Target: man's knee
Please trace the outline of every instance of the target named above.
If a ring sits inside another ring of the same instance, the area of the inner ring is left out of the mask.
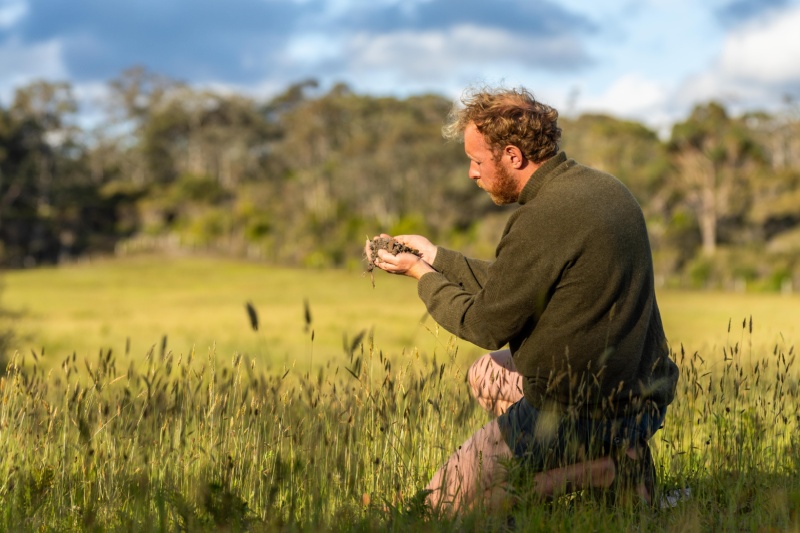
[[[473,397],[478,398],[482,396],[487,384],[487,380],[491,373],[493,365],[491,354],[484,354],[473,363],[469,369],[467,375],[470,391]]]

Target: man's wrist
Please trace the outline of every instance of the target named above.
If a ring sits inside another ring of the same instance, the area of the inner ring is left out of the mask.
[[[433,272],[437,272],[429,264],[423,261],[419,261],[408,273],[413,277],[418,280],[423,276],[428,273]]]
[[[438,253],[438,246],[432,245],[432,250],[430,254],[430,259],[429,264],[432,265],[434,264],[436,257]]]

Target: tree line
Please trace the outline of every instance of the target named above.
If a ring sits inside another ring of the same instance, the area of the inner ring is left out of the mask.
[[[87,255],[180,252],[216,253],[279,264],[312,267],[357,267],[364,238],[379,233],[424,233],[436,242],[490,258],[510,208],[498,208],[466,178],[467,162],[460,145],[443,141],[440,130],[453,102],[433,93],[400,98],[356,94],[343,83],[322,91],[312,79],[288,86],[280,95],[264,100],[241,94],[194,87],[141,68],[132,68],[110,81],[104,113],[91,127],[80,127],[78,106],[68,82],[39,81],[18,89],[9,105],[0,107],[0,265],[16,268],[71,261]],[[779,113],[753,112],[734,117],[719,101],[699,104],[663,138],[642,124],[605,115],[562,116],[563,147],[571,158],[614,174],[629,187],[645,210],[660,285],[781,290],[800,290],[800,107],[788,97]]]

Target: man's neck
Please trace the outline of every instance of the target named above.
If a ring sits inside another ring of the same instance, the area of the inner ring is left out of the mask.
[[[519,173],[517,178],[518,188],[517,193],[520,194],[535,173],[547,160],[535,164],[533,161],[527,160],[525,165],[515,172]]]

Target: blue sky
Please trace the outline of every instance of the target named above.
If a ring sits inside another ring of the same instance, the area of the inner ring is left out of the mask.
[[[660,129],[687,115],[693,105],[716,97],[732,110],[779,109],[786,94],[800,99],[800,0],[458,0],[0,0],[0,99],[7,104],[15,87],[36,79],[69,80],[83,102],[101,99],[107,82],[129,66],[138,65],[191,84],[245,92],[266,99],[294,82],[315,77],[326,87],[342,81],[358,92],[399,96],[432,91],[455,99],[467,85],[484,83],[525,86],[564,113],[601,112],[638,120]]]

